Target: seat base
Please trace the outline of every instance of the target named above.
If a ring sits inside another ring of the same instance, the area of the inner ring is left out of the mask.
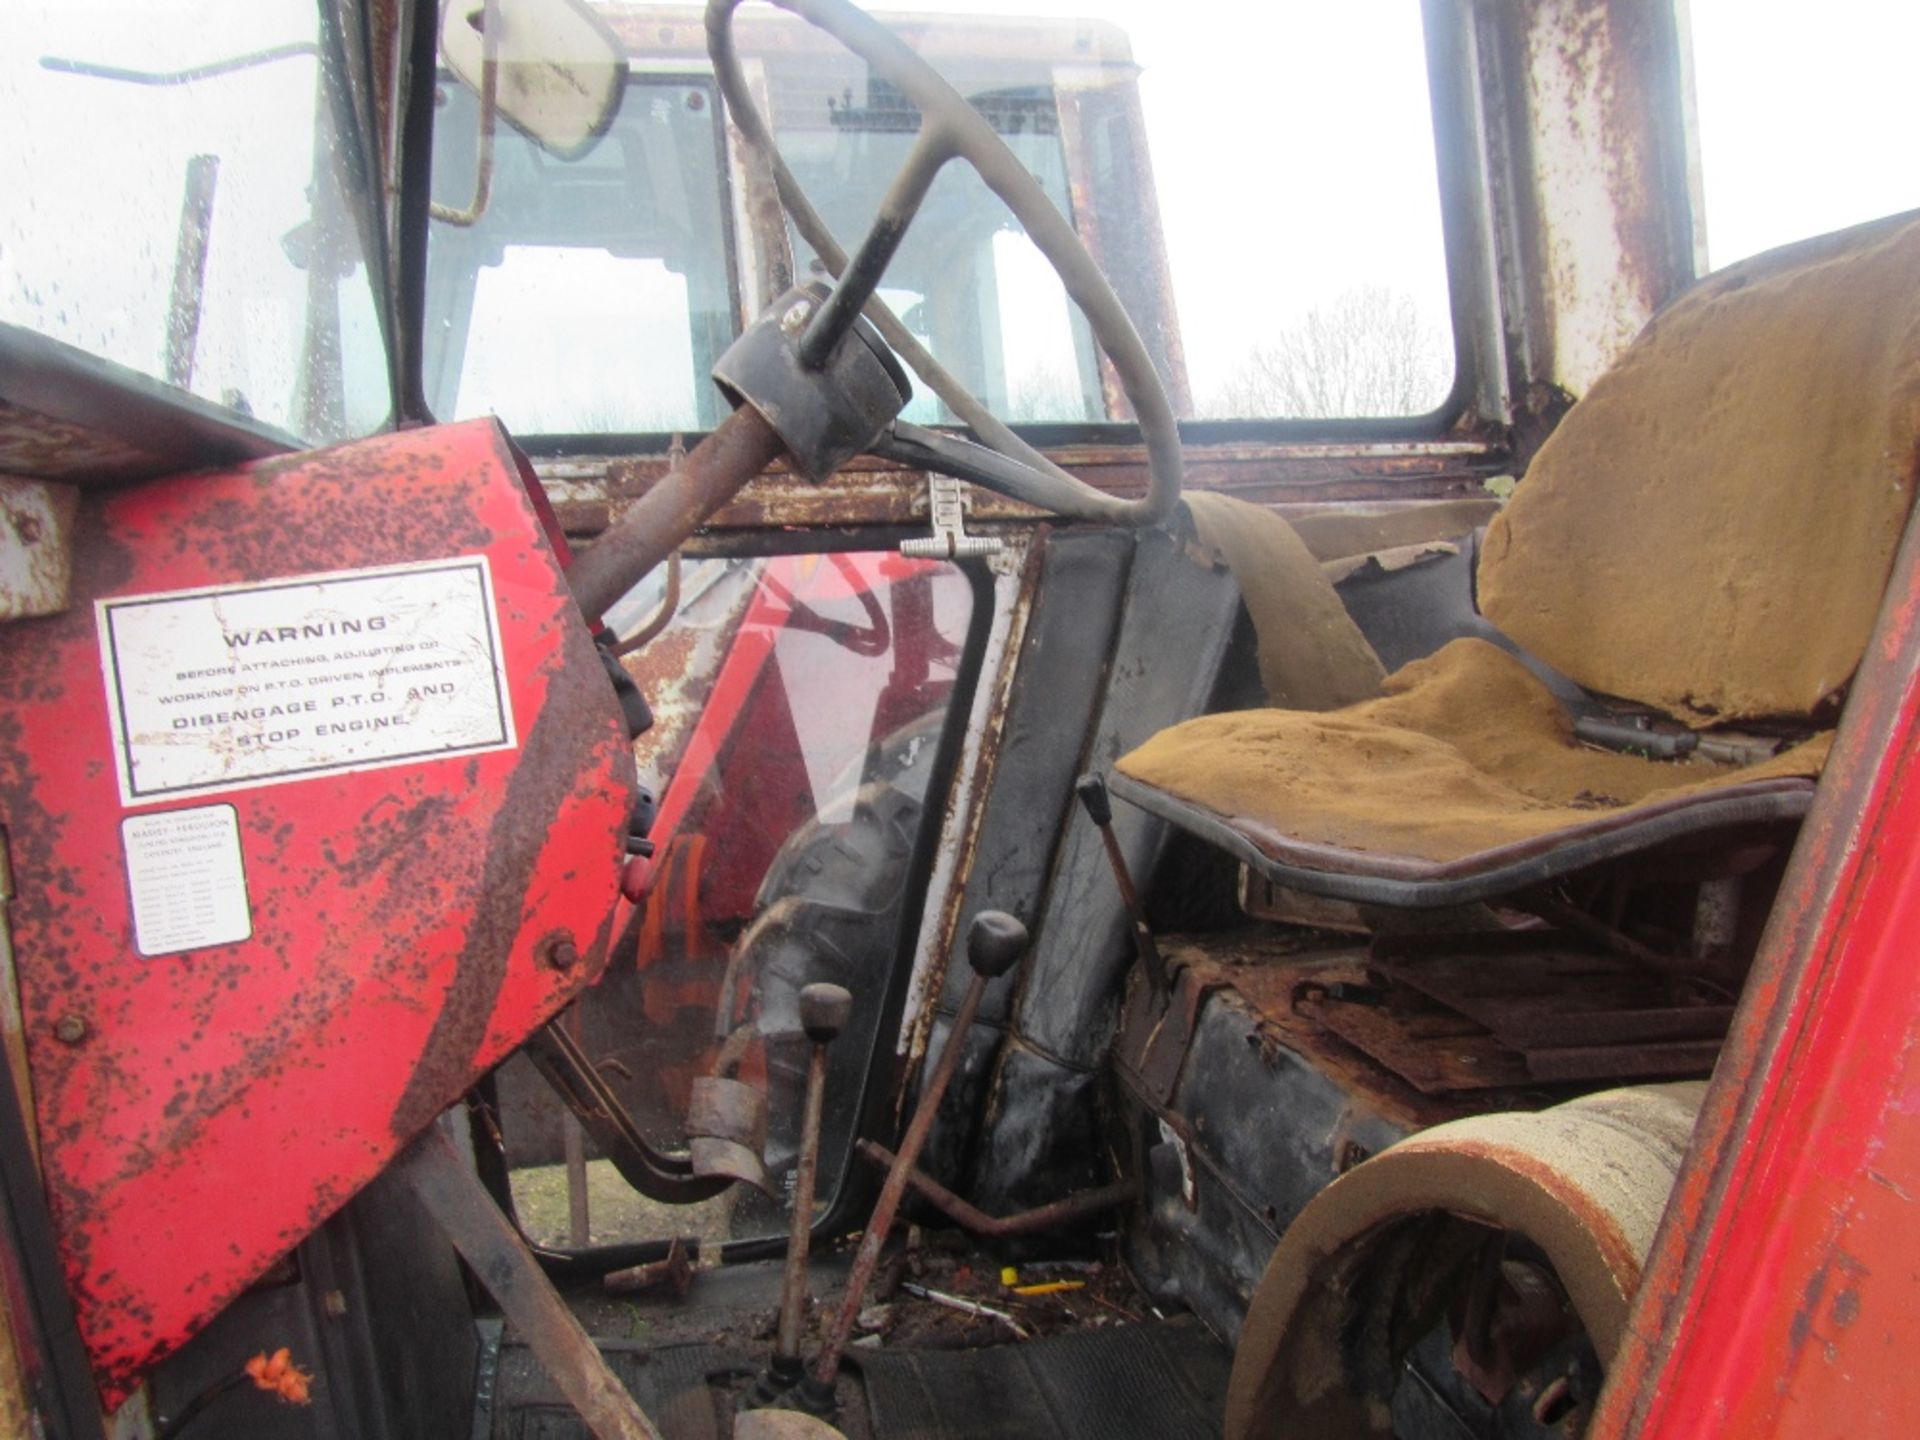
[[[1352,903],[1399,908],[1451,907],[1512,894],[1603,862],[1704,833],[1800,820],[1810,806],[1814,785],[1804,780],[1766,780],[1660,810],[1640,809],[1621,817],[1444,862],[1358,852],[1290,839],[1243,817],[1229,817],[1116,772],[1110,785],[1113,794],[1226,851],[1275,884]]]
[[[1266,710],[1205,716],[1171,728],[1120,761],[1112,781],[1114,794],[1225,849],[1277,884],[1356,903],[1417,907],[1457,905],[1515,892],[1595,864],[1708,832],[1797,821],[1809,807],[1831,735],[1818,735],[1759,764],[1743,767],[1659,761],[1599,750],[1579,743],[1561,704],[1518,659],[1483,641],[1464,638],[1390,676],[1383,698],[1326,714]]]

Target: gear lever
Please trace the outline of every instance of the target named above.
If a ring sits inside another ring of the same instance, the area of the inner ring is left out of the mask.
[[[754,1389],[754,1404],[772,1404],[801,1381],[805,1369],[800,1348],[808,1290],[807,1274],[829,1044],[846,1028],[854,1001],[846,988],[825,982],[804,986],[797,999],[801,1027],[811,1045],[793,1193],[792,1214],[776,1342],[768,1368]]]
[[[935,1069],[923,1092],[887,1176],[855,1258],[842,1304],[815,1364],[796,1392],[803,1407],[817,1414],[830,1413],[836,1406],[834,1386],[843,1354],[917,1159],[930,1133],[940,1103],[958,1065],[967,1034],[978,1012],[988,981],[1010,971],[1022,959],[1029,942],[1028,930],[1016,917],[999,911],[983,911],[974,918],[967,935],[966,952],[973,974]]]

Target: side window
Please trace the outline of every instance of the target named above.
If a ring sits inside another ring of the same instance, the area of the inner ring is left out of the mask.
[[[31,0],[8,7],[0,56],[0,113],[7,117],[0,176],[0,319],[89,352],[311,441],[334,441],[380,428],[391,409],[386,353],[354,208],[356,187],[340,132],[343,88],[311,0],[218,0],[192,7],[120,6],[107,18],[95,8]]]
[[[1920,52],[1920,8],[1877,0],[1834,0],[1813,10],[1741,0],[1688,0],[1708,267],[1719,267],[1776,246],[1920,206],[1920,171],[1910,143],[1920,132],[1920,90],[1912,79],[1913,57]]]
[[[1299,419],[1420,415],[1441,406],[1453,387],[1455,359],[1422,16],[1419,0],[1375,0],[1366,4],[1127,4],[1115,14],[1131,38],[1145,135],[1186,369],[1192,419]]]
[[[967,714],[963,660],[970,631],[987,617],[970,576],[954,565],[875,551],[688,562],[673,623],[625,662],[653,706],[656,724],[635,746],[642,780],[658,798],[646,903],[603,978],[566,1019],[652,1144],[683,1147],[690,1086],[701,1075],[739,1079],[767,1096],[769,1181],[778,1192],[791,1182],[808,1048],[798,1028],[798,991],[816,980],[844,984],[856,998],[852,1021],[833,1046],[820,1171],[823,1209],[851,1153],[865,1080],[877,1054],[892,1055],[892,1033],[881,1030],[903,947],[918,930],[913,863],[925,826],[939,823],[942,740]],[[571,1240],[564,1138],[571,1121],[522,1059],[499,1072],[502,1126],[520,1223],[537,1242],[566,1245]],[[630,1190],[606,1161],[589,1155],[586,1170],[590,1244],[697,1234],[705,1240],[752,1239],[785,1233],[784,1204],[741,1185],[699,1207],[659,1207]],[[647,593],[616,606],[615,628],[642,626],[655,600]]]

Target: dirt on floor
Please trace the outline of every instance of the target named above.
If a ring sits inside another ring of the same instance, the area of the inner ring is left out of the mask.
[[[1079,1330],[1163,1318],[1115,1258],[1080,1243],[1046,1258],[1008,1261],[987,1253],[961,1233],[910,1228],[891,1241],[858,1316],[851,1343],[854,1351],[879,1347],[954,1349],[1013,1343]],[[775,1336],[781,1270],[777,1260],[736,1267],[697,1263],[683,1301],[662,1290],[623,1296],[579,1292],[574,1307],[595,1336],[658,1345],[698,1342],[754,1354],[768,1350]],[[858,1234],[816,1251],[803,1352],[815,1354],[842,1301],[846,1274]]]

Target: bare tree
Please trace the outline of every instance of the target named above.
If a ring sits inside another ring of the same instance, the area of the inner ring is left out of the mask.
[[[1344,291],[1326,303],[1310,308],[1297,324],[1281,331],[1271,340],[1251,347],[1244,361],[1204,408],[1209,417],[1331,418],[1423,414],[1446,398],[1453,372],[1453,358],[1444,334],[1424,318],[1411,296],[1385,287],[1369,286]]]

